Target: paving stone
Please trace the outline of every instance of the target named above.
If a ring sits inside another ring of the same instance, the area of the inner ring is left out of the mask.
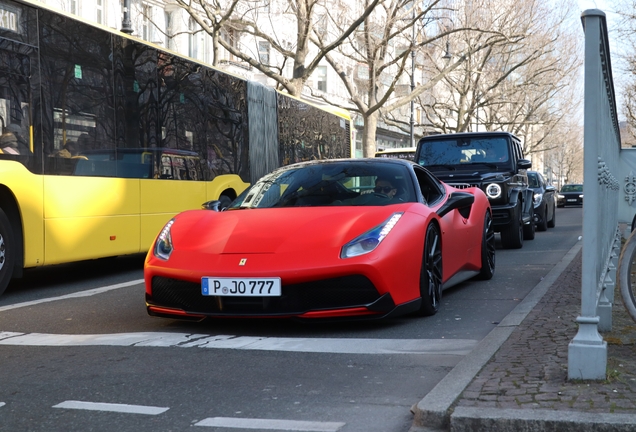
[[[577,333],[576,319],[580,312],[581,272],[581,251],[579,253],[535,307],[515,330],[468,387],[455,405],[488,408],[495,406],[514,409],[544,409],[606,413],[618,412],[636,414],[636,324],[626,312],[622,304],[619,286],[615,286],[615,298],[613,308],[613,330],[602,335],[608,342],[608,371],[612,371],[606,381],[580,382],[567,381],[568,345]]]

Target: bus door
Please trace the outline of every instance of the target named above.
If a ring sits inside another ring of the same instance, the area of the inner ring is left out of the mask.
[[[9,1],[2,1],[0,6],[0,73],[0,178],[2,183],[16,199],[21,220],[24,260],[19,263],[24,266],[32,266],[41,264],[43,257],[42,196],[42,179],[37,174],[41,173],[41,147],[33,140],[34,122],[34,114],[38,102],[39,88],[37,38],[35,9]]]

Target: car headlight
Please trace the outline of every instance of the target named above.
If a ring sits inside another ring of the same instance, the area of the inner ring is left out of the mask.
[[[403,213],[395,213],[388,219],[381,224],[357,237],[342,247],[340,258],[350,258],[368,253],[374,250],[391,231],[401,217]]]
[[[535,193],[533,196],[534,205],[535,207],[539,205],[540,205],[541,201],[542,201],[543,195],[542,193]]]
[[[557,197],[559,199],[564,199],[565,197],[564,195],[560,194],[558,194]]]
[[[157,238],[155,242],[153,253],[157,258],[164,260],[168,260],[173,250],[173,246],[171,236],[171,228],[174,222],[174,219],[171,219],[164,227],[161,231]]]
[[[500,185],[496,183],[490,183],[486,188],[486,192],[487,196],[491,199],[495,199],[500,197],[501,195],[502,190]]]
[[[580,197],[579,198],[583,199],[584,195],[582,194],[578,196]]]

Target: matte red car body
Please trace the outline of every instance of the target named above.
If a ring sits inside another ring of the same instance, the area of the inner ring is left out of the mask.
[[[347,206],[329,207],[269,208],[218,212],[207,210],[187,211],[176,216],[171,232],[174,249],[168,261],[157,258],[151,249],[146,258],[144,273],[147,297],[152,297],[152,278],[158,276],[201,283],[201,277],[280,277],[283,285],[357,274],[366,276],[381,294],[389,293],[397,306],[418,300],[420,296],[420,277],[422,265],[425,233],[429,224],[438,223],[442,236],[443,276],[444,288],[448,287],[454,277],[464,273],[474,277],[482,266],[482,242],[484,227],[484,215],[490,211],[487,198],[481,190],[473,188],[458,190],[444,184],[447,192],[444,198],[433,206],[411,202],[384,206],[362,207]],[[354,238],[385,221],[397,212],[404,212],[397,224],[375,250],[363,255],[344,259],[339,256],[343,246]],[[467,192],[475,195],[469,218],[463,217],[458,210],[453,210],[440,218],[436,212],[446,201],[451,192]],[[300,318],[339,318],[345,316],[372,316],[387,315],[360,307],[326,310],[309,310],[292,316]],[[148,312],[154,315],[199,318],[205,315],[192,311],[174,310],[147,302]],[[206,316],[227,316],[221,313]]]

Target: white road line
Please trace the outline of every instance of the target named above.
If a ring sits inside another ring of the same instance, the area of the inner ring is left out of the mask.
[[[195,424],[195,426],[220,427],[231,428],[270,430],[296,431],[311,432],[336,432],[345,425],[345,423],[335,422],[323,422],[301,421],[270,419],[253,419],[239,418],[215,417],[205,419]]]
[[[189,334],[150,332],[111,334],[86,334],[82,335],[0,332],[0,345],[15,346],[125,346],[148,347],[168,347],[252,350],[296,352],[359,354],[415,354],[438,355],[467,355],[477,344],[478,340],[468,339],[372,339],[350,338],[289,338],[219,335]]]
[[[135,280],[118,284],[102,287],[61,296],[48,298],[4,306],[0,307],[0,312],[44,303],[74,298],[87,297],[113,290],[143,283],[143,278],[138,280]]]
[[[4,403],[4,402],[0,402],[0,407],[7,405]]]
[[[162,407],[157,407],[136,405],[105,403],[100,403],[77,401],[66,401],[53,406],[53,408],[76,409],[81,410],[102,411],[137,414],[156,415],[160,414],[168,410],[170,408]]]

